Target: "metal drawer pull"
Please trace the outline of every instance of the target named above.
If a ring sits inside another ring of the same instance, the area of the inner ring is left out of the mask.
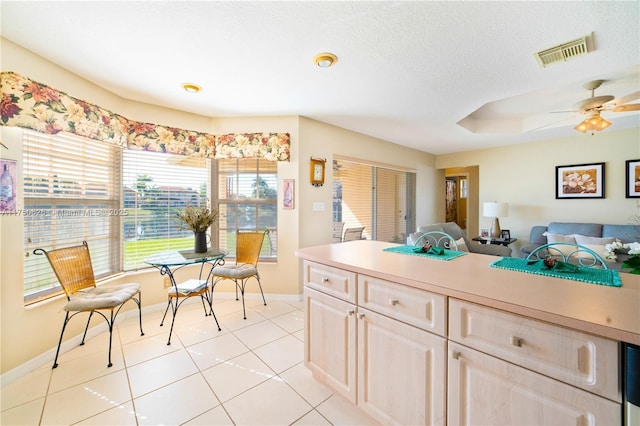
[[[453,351],[451,354],[451,357],[456,360],[458,360],[459,359],[461,354],[457,351]]]
[[[358,313],[357,315],[359,319],[363,319],[365,315],[364,313]]]
[[[395,306],[399,304],[399,300],[397,299],[389,299],[389,304],[393,306]]]
[[[355,314],[355,310],[347,310],[347,314],[350,316],[354,315]]]
[[[511,336],[511,341],[510,339],[511,345],[518,347],[522,347],[523,345],[523,339],[515,336]]]
[[[327,283],[329,282],[329,278],[325,277],[322,278],[322,283],[326,284]]]

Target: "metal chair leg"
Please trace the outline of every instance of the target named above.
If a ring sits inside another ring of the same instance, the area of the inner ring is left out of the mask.
[[[142,322],[141,303],[141,293],[140,291],[138,298],[139,299],[132,299],[137,303],[139,310],[139,322],[141,334],[141,336],[144,336],[143,328],[142,327]]]
[[[89,315],[83,336],[80,346],[84,345],[85,340],[86,336],[89,326],[91,318],[95,311],[91,311]]]
[[[160,326],[163,326],[164,321],[168,312],[169,308],[171,304],[171,297],[169,297],[168,303],[161,321]]]
[[[114,318],[115,319],[113,310],[111,310],[110,317],[110,321],[108,321],[109,333],[109,337],[108,358],[108,368],[112,367],[111,353],[112,349],[112,334],[114,322]]]
[[[67,310],[65,317],[65,318],[60,336],[58,345],[52,369],[55,369],[58,365],[57,361],[59,354],[61,344],[66,326],[68,322],[69,318],[69,313]]]

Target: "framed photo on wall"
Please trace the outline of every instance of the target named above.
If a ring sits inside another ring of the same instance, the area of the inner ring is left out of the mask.
[[[16,183],[17,161],[8,159],[0,159],[0,213],[11,213],[16,211]]]
[[[294,183],[295,183],[294,179],[283,179],[283,201],[282,208],[286,210],[294,209],[294,196],[295,198]]]
[[[556,166],[556,199],[587,198],[605,198],[605,162],[600,163],[581,164],[562,166]]]
[[[626,198],[640,198],[640,159],[635,160],[627,160],[626,163]]]

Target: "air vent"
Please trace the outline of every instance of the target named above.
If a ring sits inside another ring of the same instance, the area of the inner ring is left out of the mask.
[[[539,52],[534,55],[537,61],[541,67],[546,67],[557,62],[563,62],[573,57],[589,53],[588,43],[590,36],[586,36]]]

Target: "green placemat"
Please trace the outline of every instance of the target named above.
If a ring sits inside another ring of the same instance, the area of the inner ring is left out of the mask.
[[[622,285],[618,271],[614,270],[608,270],[584,267],[585,266],[577,266],[575,271],[548,269],[541,266],[541,261],[530,265],[528,260],[520,258],[502,258],[490,264],[491,268],[492,267],[522,272],[583,282],[608,286],[621,287]]]
[[[385,251],[412,255],[430,258],[449,261],[450,260],[466,254],[465,252],[443,249],[444,251],[442,255],[428,253],[424,252],[415,252],[414,249],[418,247],[411,245],[405,246],[399,246],[382,249]]]

